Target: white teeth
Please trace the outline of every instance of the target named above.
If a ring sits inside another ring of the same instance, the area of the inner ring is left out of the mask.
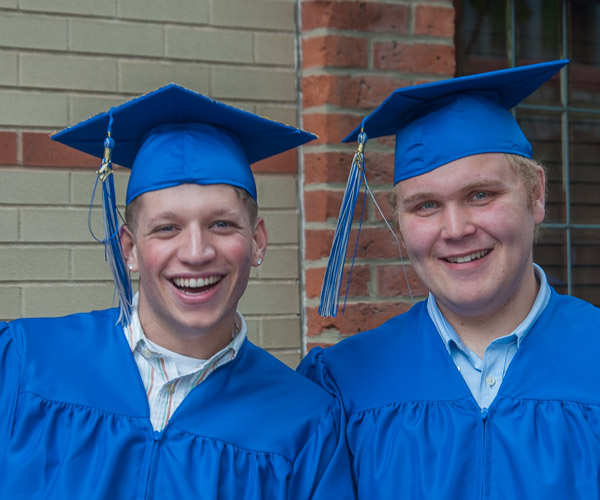
[[[489,250],[483,250],[469,255],[458,257],[448,257],[446,260],[452,263],[466,263],[481,258],[489,253]]]
[[[199,278],[195,279],[193,278],[189,279],[177,278],[173,278],[173,282],[176,286],[180,287],[191,288],[199,288],[214,284],[220,281],[222,277],[216,276],[212,276],[207,278]]]

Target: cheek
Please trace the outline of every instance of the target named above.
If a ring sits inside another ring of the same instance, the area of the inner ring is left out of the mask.
[[[500,207],[496,210],[490,210],[486,215],[485,219],[481,221],[480,227],[485,228],[487,232],[499,240],[513,240],[524,241],[528,240],[528,236],[533,237],[533,233],[535,225],[534,215],[528,208],[524,206],[519,210],[514,207]]]
[[[253,260],[253,247],[252,242],[245,239],[233,240],[224,243],[220,248],[220,253],[228,258],[233,263],[239,267],[250,267]]]
[[[247,241],[243,243],[233,244],[228,245],[226,252],[226,258],[235,278],[235,286],[239,291],[240,295],[245,290],[251,273],[253,260],[252,247]]]
[[[169,253],[167,249],[157,243],[161,242],[153,242],[151,243],[139,248],[137,253],[138,263],[142,274],[144,269],[146,272],[151,273],[156,272],[166,260]]]
[[[409,256],[417,256],[427,251],[433,243],[434,236],[434,230],[429,222],[422,219],[418,220],[410,219],[399,220],[399,226],[402,237],[403,244]]]

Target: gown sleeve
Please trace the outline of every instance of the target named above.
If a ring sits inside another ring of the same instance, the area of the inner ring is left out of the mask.
[[[11,430],[18,392],[18,381],[20,366],[20,360],[15,348],[8,324],[5,322],[0,322],[0,464],[6,451]]]
[[[324,360],[324,353],[322,347],[314,347],[301,362],[297,368],[297,371],[323,388],[341,402],[342,401],[341,394],[335,382],[330,375]]]
[[[345,419],[337,400],[334,400],[327,414],[317,427],[296,458],[294,465],[294,470],[290,485],[288,499],[293,500],[306,500],[310,499],[319,500],[346,499],[351,500],[356,498],[351,472],[351,462],[345,436]]]

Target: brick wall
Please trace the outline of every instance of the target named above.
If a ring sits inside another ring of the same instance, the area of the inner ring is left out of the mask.
[[[173,81],[192,89],[268,117],[296,125],[298,112],[295,58],[295,20],[297,4],[294,0],[171,0],[167,2],[140,0],[99,1],[95,0],[0,0],[0,191],[0,320],[25,316],[54,315],[112,306],[112,282],[103,258],[103,249],[92,240],[87,227],[87,212],[97,161],[49,141],[48,134],[104,110],[129,98]],[[297,205],[297,154],[293,151],[256,165],[259,200],[269,230],[270,246],[263,265],[253,272],[247,291],[240,305],[248,320],[251,338],[292,366],[300,360],[301,334],[299,268],[299,215]],[[117,173],[118,196],[123,200],[127,172]],[[96,231],[101,232],[96,207],[93,218]]]
[[[346,313],[334,320],[319,319],[316,312],[322,276],[354,146],[341,145],[339,141],[396,87],[450,76],[454,73],[453,10],[451,0],[341,1],[283,0],[175,0],[171,2],[64,0],[0,0],[0,301],[0,319],[39,315],[55,315],[112,305],[112,286],[101,248],[93,242],[87,228],[87,214],[96,161],[50,142],[47,134],[171,81],[271,118],[298,125],[297,110],[301,105],[303,127],[320,135],[319,141],[303,148],[302,162],[294,152],[255,165],[262,214],[267,221],[271,243],[264,264],[254,272],[240,307],[249,320],[250,337],[293,366],[299,361],[303,344],[334,343],[345,335],[374,326],[411,305],[397,262],[399,252],[369,200]],[[381,206],[389,212],[387,198],[393,162],[390,139],[367,143],[367,176]],[[302,103],[297,102],[296,48],[300,49]],[[118,172],[118,190],[122,200],[127,172]],[[413,293],[425,294],[409,267]],[[295,32],[295,11],[300,11],[300,40]],[[298,199],[297,174],[300,165],[303,195]]]
[[[319,142],[304,149],[304,279],[305,347],[332,344],[351,334],[371,328],[408,309],[411,302],[399,259],[399,250],[393,237],[386,228],[372,201],[368,199],[344,316],[339,312],[337,318],[320,318],[317,313],[321,283],[340,205],[355,146],[339,143],[375,107],[396,88],[454,76],[454,9],[451,1],[343,1],[301,0],[302,90],[302,110],[304,127],[320,135]],[[393,138],[368,141],[366,148],[366,175],[370,186],[388,219],[392,220],[388,199],[393,173]],[[422,299],[426,292],[408,264],[408,280],[416,300]],[[349,258],[353,252],[356,233],[353,231],[349,245]],[[362,193],[357,204],[357,212],[362,205]]]

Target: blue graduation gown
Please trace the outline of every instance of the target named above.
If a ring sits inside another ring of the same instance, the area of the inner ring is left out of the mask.
[[[298,369],[340,398],[347,416],[347,438],[353,460],[353,473],[359,499],[405,499],[600,499],[600,310],[578,299],[553,293],[550,302],[521,345],[508,369],[497,396],[488,409],[482,410],[477,404],[447,351],[429,316],[424,302],[414,305],[409,312],[394,318],[377,329],[359,334],[327,349],[313,348]]]
[[[235,499],[266,499],[353,498],[349,459],[343,433],[342,411],[334,398],[246,340],[236,359],[220,368],[189,393],[162,432],[152,431],[148,402],[139,372],[121,327],[115,326],[118,312],[112,309],[60,318],[28,319],[0,324],[0,498],[7,499]]]

